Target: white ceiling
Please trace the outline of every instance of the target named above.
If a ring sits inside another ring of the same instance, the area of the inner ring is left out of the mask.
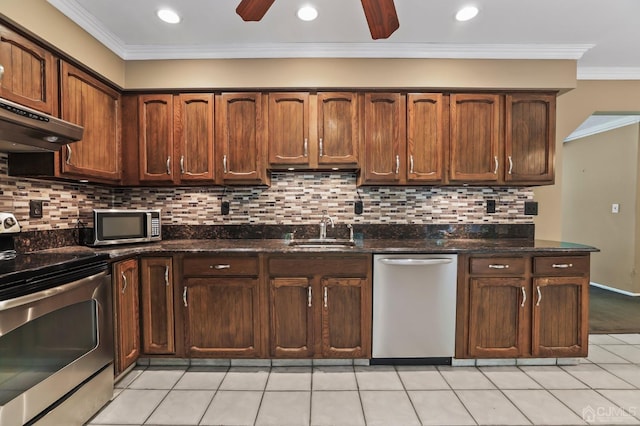
[[[387,40],[371,40],[360,0],[276,0],[261,22],[244,22],[234,11],[240,0],[46,0],[124,59],[288,57],[397,57],[450,58],[578,59],[578,78],[640,79],[640,0],[394,0],[401,27]],[[183,17],[180,24],[172,25],[159,21],[154,13],[161,7],[171,7]],[[475,19],[467,22],[456,22],[454,16],[460,6],[475,4],[481,11]],[[299,21],[295,15],[297,8],[304,4],[315,4],[320,16],[313,22]]]

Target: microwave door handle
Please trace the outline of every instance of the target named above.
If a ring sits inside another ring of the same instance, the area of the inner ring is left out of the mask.
[[[147,230],[146,235],[147,238],[150,238],[152,234],[152,215],[149,211],[149,213],[146,213],[146,226]]]

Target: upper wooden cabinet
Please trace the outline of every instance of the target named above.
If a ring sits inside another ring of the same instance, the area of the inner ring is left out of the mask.
[[[214,94],[181,94],[174,97],[175,116],[174,114],[175,149],[172,174],[173,172],[175,183],[211,181],[215,180],[214,169]]]
[[[172,164],[174,147],[173,120],[173,95],[167,94],[155,94],[153,95],[139,95],[138,100],[139,170],[139,181],[144,182],[170,182],[174,181]]]
[[[81,141],[64,146],[61,153],[60,172],[62,176],[85,178],[96,181],[119,182],[122,176],[120,112],[121,106],[121,96],[117,91],[107,86],[84,72],[61,60],[60,72],[61,90],[61,118],[84,127],[84,133]]]
[[[506,183],[554,184],[555,125],[556,110],[555,106],[556,100],[554,95],[526,94],[508,94],[505,98],[505,151],[506,171],[504,178]]]
[[[0,66],[5,71],[0,73],[0,96],[46,113],[57,115],[57,70],[55,64],[55,59],[50,52],[18,34],[0,25]]]
[[[312,115],[317,115],[317,161],[319,166],[332,165],[356,165],[358,161],[358,150],[360,135],[358,115],[358,94],[349,92],[323,92],[317,94],[317,113]]]
[[[490,183],[498,183],[501,179],[501,129],[500,125],[501,97],[496,94],[450,94],[450,159],[449,178],[451,182],[459,182],[480,181]]]
[[[269,120],[268,129],[269,163],[273,165],[305,165],[309,163],[309,93],[269,93]]]
[[[364,160],[361,172],[361,184],[397,184],[402,183],[406,168],[405,157],[406,121],[406,113],[405,96],[399,93],[366,93],[364,97],[363,150]]]
[[[448,116],[444,112],[449,110],[445,105],[446,98],[441,93],[412,93],[407,95],[407,147],[406,164],[408,164],[406,178],[408,183],[422,183],[427,184],[431,182],[435,183],[442,182],[445,176],[445,163],[444,158],[446,137],[444,132],[448,130],[447,126]]]
[[[265,160],[266,142],[265,97],[260,93],[224,93],[216,97],[216,169],[219,183],[231,185],[236,184],[265,184],[269,182],[266,170]]]
[[[357,166],[360,131],[358,117],[358,94],[349,92],[323,92],[315,94],[294,92],[296,93],[269,93],[269,125],[268,138],[270,166],[277,168],[309,168],[313,169],[334,168],[353,168]]]

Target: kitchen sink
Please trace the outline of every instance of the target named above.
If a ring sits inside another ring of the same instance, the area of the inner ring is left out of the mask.
[[[316,248],[339,247],[353,247],[356,245],[355,241],[347,239],[342,239],[326,238],[322,239],[316,238],[310,239],[299,239],[287,242],[289,246],[305,248]]]

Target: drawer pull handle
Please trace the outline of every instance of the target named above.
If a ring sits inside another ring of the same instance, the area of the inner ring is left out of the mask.
[[[539,306],[542,298],[541,290],[540,286],[535,286],[537,287],[537,291],[538,299],[536,303],[536,306]]]
[[[66,163],[67,165],[71,165],[72,151],[72,149],[70,145],[68,144],[66,144],[67,154]]]
[[[497,156],[494,156],[494,160],[495,164],[494,172],[492,173],[496,174],[498,173],[499,165],[499,161]]]
[[[182,296],[184,307],[188,307],[187,296],[188,287],[184,287]]]
[[[323,138],[319,138],[319,157],[323,157],[324,153],[323,152]]]
[[[525,303],[527,299],[526,291],[524,286],[521,287],[522,297],[522,301],[520,306],[524,308],[525,304]]]
[[[226,154],[224,155],[223,156],[223,168],[224,174],[226,174],[228,173],[227,156]]]
[[[166,162],[166,173],[167,175],[171,175],[171,158],[169,155]]]
[[[185,174],[184,161],[184,155],[182,155],[180,159],[180,168],[181,174]]]
[[[487,266],[491,269],[509,269],[509,265],[507,264],[490,264]]]
[[[308,139],[306,138],[304,138],[304,142],[303,147],[304,152],[303,153],[304,157],[308,157]]]
[[[564,264],[552,264],[552,268],[564,269],[571,268],[574,266],[570,263],[566,264],[566,263]]]
[[[169,265],[165,266],[165,270],[164,275],[165,284],[168,288],[169,284]]]
[[[310,286],[308,286],[307,296],[308,298],[308,307],[312,307],[312,287]]]
[[[399,155],[396,155],[396,161],[395,170],[395,174],[398,175],[399,173],[400,163],[400,159]]]
[[[512,176],[513,164],[512,156],[508,156],[509,166],[508,174]]]
[[[227,264],[219,264],[215,265],[210,265],[209,268],[212,269],[220,270],[225,269],[230,269],[231,267],[231,265]]]
[[[123,281],[122,294],[126,294],[125,293],[127,286],[127,278],[124,272],[121,273],[121,274]]]

